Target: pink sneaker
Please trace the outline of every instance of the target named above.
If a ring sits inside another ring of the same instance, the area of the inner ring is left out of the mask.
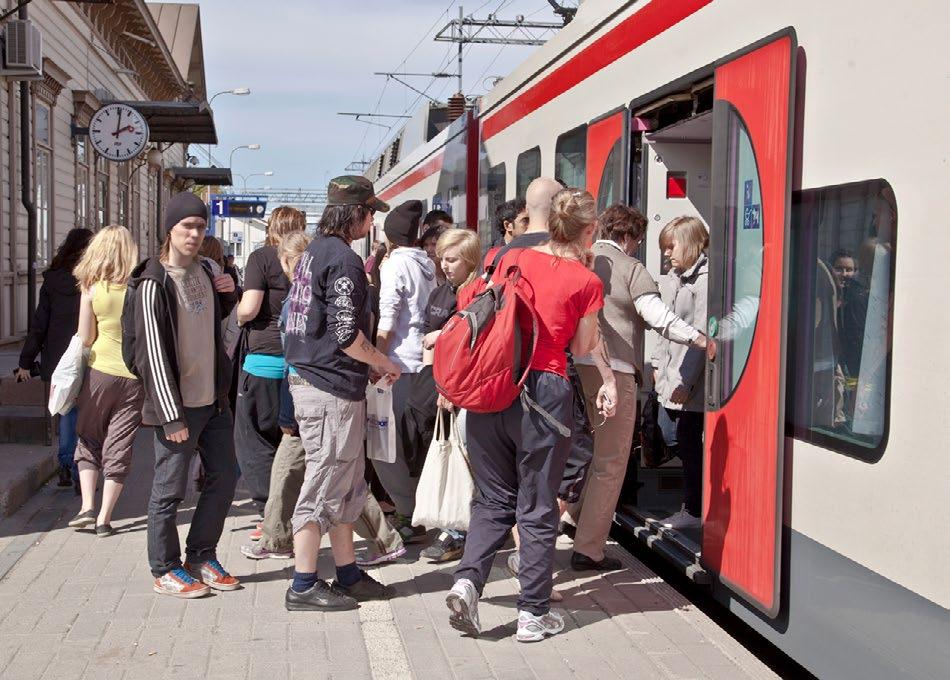
[[[259,541],[263,537],[262,524],[258,523],[255,529],[251,531],[248,537],[250,541]]]

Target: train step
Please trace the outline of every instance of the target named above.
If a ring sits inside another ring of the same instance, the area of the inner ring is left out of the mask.
[[[623,506],[615,513],[615,521],[649,548],[659,553],[682,571],[687,578],[700,585],[709,585],[712,581],[712,576],[700,563],[700,545],[683,532],[663,527],[659,524],[659,518],[648,511],[631,506]]]

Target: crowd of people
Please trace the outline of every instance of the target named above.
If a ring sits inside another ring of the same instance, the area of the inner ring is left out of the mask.
[[[453,627],[478,635],[478,603],[496,554],[511,539],[517,547],[506,564],[520,582],[517,640],[533,642],[563,630],[563,619],[550,605],[563,597],[553,589],[554,546],[559,532],[573,535],[572,569],[606,571],[622,566],[604,550],[634,438],[638,387],[643,384],[644,332],[654,328],[661,338],[651,360],[663,437],[683,460],[686,479],[683,509],[664,522],[673,528],[698,525],[702,460],[703,360],[716,347],[698,330],[705,322],[707,229],[698,218],[677,218],[664,228],[659,241],[673,268],[659,286],[637,258],[647,221],[636,209],[617,204],[598,215],[592,194],[543,177],[531,182],[524,199],[506,202],[495,213],[496,243],[483,255],[476,232],[454,226],[450,215],[411,200],[389,209],[363,176],[332,179],[315,236],[307,233],[305,214],[290,207],[276,208],[270,216],[266,243],[250,255],[240,282],[219,241],[207,233],[208,207],[192,193],[176,194],[165,205],[161,254],[140,262],[131,233],[123,226],[71,231],[45,276],[33,331],[22,352],[18,377],[28,378],[41,352],[40,375],[47,380],[73,334],[90,351],[76,407],[60,420],[60,485],[77,485],[82,507],[68,525],[112,536],[112,514],[133,460],[133,442],[140,427],[151,428],[155,473],[148,509],[148,557],[157,593],[189,599],[241,586],[218,559],[217,547],[240,477],[261,519],[240,551],[249,559],[293,559],[294,573],[284,601],[291,611],[341,611],[396,594],[365,570],[405,557],[407,544],[429,542],[420,555],[434,562],[459,561],[446,601]],[[439,418],[459,410],[437,387],[433,374],[440,339],[450,319],[516,270],[536,316],[536,341],[521,396],[499,411],[457,413],[475,487],[468,528],[413,526],[418,482]],[[391,389],[395,452],[367,461],[367,389]],[[182,554],[176,514],[191,482],[200,491]],[[384,242],[375,242],[365,262],[353,249],[383,213]],[[322,537],[328,536],[335,567],[332,581],[317,570]],[[354,532],[370,546],[357,556]]]

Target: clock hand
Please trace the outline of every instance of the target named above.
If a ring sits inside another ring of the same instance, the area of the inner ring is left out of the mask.
[[[118,113],[118,118],[116,131],[113,136],[118,136],[121,130],[122,113],[123,113],[122,109],[120,107]]]

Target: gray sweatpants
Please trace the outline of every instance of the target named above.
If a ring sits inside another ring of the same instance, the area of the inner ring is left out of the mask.
[[[560,433],[535,410],[523,408],[521,400],[517,400],[503,412],[486,414],[468,412],[466,427],[468,448],[476,485],[468,534],[462,559],[454,574],[456,580],[466,578],[471,580],[480,593],[487,582],[495,555],[505,542],[514,524],[518,523],[520,539],[520,557],[519,580],[522,587],[517,608],[541,616],[549,611],[553,565],[558,520],[557,497],[572,439]],[[528,394],[555,419],[571,430],[572,425],[573,391],[567,379],[552,373],[532,371],[526,383]]]

